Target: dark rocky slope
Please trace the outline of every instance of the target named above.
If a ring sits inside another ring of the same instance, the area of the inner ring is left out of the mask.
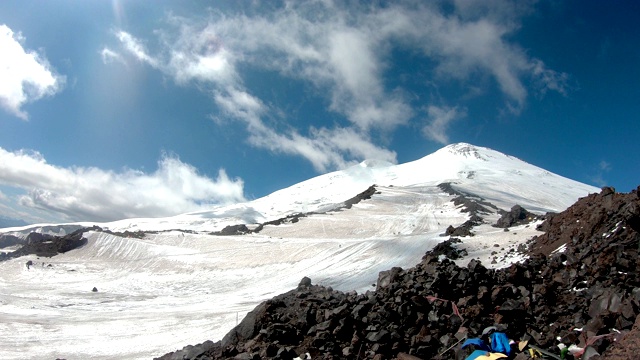
[[[3,236],[5,242],[13,241],[13,244],[23,244],[16,251],[10,252],[0,252],[0,261],[2,261],[27,255],[35,255],[45,257],[51,257],[78,248],[87,244],[87,239],[83,237],[84,231],[94,230],[94,228],[84,228],[63,236],[53,236],[34,232],[29,234],[24,241],[16,237],[10,236]]]
[[[565,211],[546,220],[542,227],[547,233],[532,240],[530,260],[499,270],[489,270],[473,259],[465,268],[439,255],[455,253],[453,241],[425,255],[421,263],[410,269],[396,268],[380,273],[376,290],[365,294],[345,293],[312,284],[306,277],[296,289],[262,303],[219,342],[207,342],[164,355],[159,359],[291,359],[306,352],[316,359],[455,359],[460,339],[478,336],[486,326],[496,325],[515,340],[527,339],[540,348],[559,355],[558,343],[583,347],[589,344],[603,356],[590,359],[636,359],[639,351],[637,328],[632,331],[640,313],[640,281],[638,269],[638,254],[640,243],[640,188],[628,194],[619,194],[606,187],[601,193],[587,196]],[[516,359],[528,358],[523,352]],[[563,245],[564,251],[555,251]]]

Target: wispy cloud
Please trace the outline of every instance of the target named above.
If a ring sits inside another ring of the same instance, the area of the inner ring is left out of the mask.
[[[158,67],[158,60],[151,56],[147,54],[147,51],[141,41],[135,38],[128,33],[123,31],[116,31],[115,35],[120,41],[126,50],[132,54],[140,61],[149,65],[153,67]]]
[[[199,174],[195,168],[181,161],[175,156],[163,155],[158,164],[158,169],[152,174],[134,170],[124,170],[120,172],[108,171],[96,168],[75,167],[64,168],[48,164],[44,158],[37,152],[22,151],[10,152],[0,148],[0,184],[22,189],[28,192],[19,199],[20,205],[29,208],[42,209],[59,214],[62,219],[77,220],[106,221],[126,218],[167,216],[201,209],[216,204],[243,201],[243,180],[230,178],[222,168],[215,179]]]
[[[355,128],[310,128],[308,136],[301,135],[297,130],[291,129],[284,133],[280,133],[269,127],[261,120],[262,116],[270,110],[258,99],[248,93],[231,88],[227,92],[215,94],[215,101],[222,110],[231,117],[244,121],[250,134],[248,139],[249,143],[257,147],[267,149],[273,152],[300,156],[308,160],[317,171],[324,172],[332,168],[343,168],[354,164],[356,160],[346,160],[347,156],[355,159],[374,158],[396,163],[396,153],[374,145],[366,135]]]
[[[466,111],[456,108],[432,106],[429,106],[427,110],[427,123],[422,130],[425,137],[441,144],[445,145],[449,143],[449,138],[447,134],[447,130],[451,122],[463,117],[466,116]]]
[[[249,144],[276,152],[300,156],[308,160],[319,171],[347,165],[366,157],[379,156],[395,161],[395,153],[377,144],[375,134],[389,134],[399,127],[420,120],[420,108],[431,108],[423,135],[438,144],[448,142],[447,130],[454,120],[464,115],[463,103],[446,109],[434,104],[416,104],[401,87],[387,83],[387,73],[392,66],[394,50],[408,51],[433,65],[430,81],[436,84],[458,82],[464,85],[478,78],[492,78],[504,98],[505,106],[512,114],[519,114],[525,106],[529,95],[528,82],[532,79],[540,92],[554,91],[565,94],[568,75],[554,71],[508,39],[520,26],[521,18],[532,10],[530,4],[498,0],[485,4],[463,0],[456,0],[448,12],[436,3],[403,1],[381,6],[355,2],[307,1],[286,2],[282,7],[265,7],[256,12],[224,13],[213,10],[206,17],[188,18],[171,15],[167,18],[167,28],[156,30],[160,46],[153,54],[133,35],[122,30],[115,31],[123,49],[136,58],[172,77],[179,84],[195,83],[209,85],[215,102],[226,117],[244,122],[247,127]],[[305,129],[293,123],[275,128],[265,121],[281,110],[257,97],[255,89],[249,88],[243,72],[247,67],[275,72],[282,76],[300,81],[326,97],[327,110],[340,116],[344,120],[330,128],[312,124]],[[349,146],[324,134],[348,136],[354,142]]]
[[[7,26],[3,24],[0,27],[0,79],[0,106],[17,117],[24,120],[28,120],[28,113],[21,108],[24,104],[35,101],[44,97],[53,95],[62,89],[66,78],[57,74],[45,58],[36,51],[26,50],[21,43],[25,40],[20,33],[15,33]]]
[[[542,61],[535,59],[531,62],[532,72],[532,77],[538,88],[540,93],[544,95],[549,91],[554,91],[566,96],[567,94],[569,75],[566,73],[560,73],[547,68]]]
[[[590,177],[591,181],[599,187],[603,187],[608,185],[608,181],[605,178],[605,174],[611,171],[612,167],[610,163],[602,159],[595,167],[595,169]]]
[[[108,64],[113,62],[117,62],[126,65],[126,61],[124,59],[121,54],[112,50],[107,47],[105,47],[99,52],[102,58],[104,64]]]

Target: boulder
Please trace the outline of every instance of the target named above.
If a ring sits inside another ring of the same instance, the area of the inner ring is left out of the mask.
[[[519,205],[514,205],[509,212],[503,212],[502,216],[499,218],[494,226],[501,228],[508,228],[516,225],[520,225],[532,222],[538,218],[536,215],[529,212],[525,209]]]

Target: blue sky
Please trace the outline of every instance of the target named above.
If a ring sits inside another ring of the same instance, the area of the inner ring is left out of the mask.
[[[103,221],[131,217],[165,216],[258,197],[326,172],[344,168],[369,158],[401,163],[418,159],[450,143],[465,142],[498,150],[569,178],[597,186],[610,185],[625,193],[637,187],[640,177],[640,85],[640,3],[633,1],[375,1],[189,1],[19,1],[0,1],[0,215],[27,221]]]

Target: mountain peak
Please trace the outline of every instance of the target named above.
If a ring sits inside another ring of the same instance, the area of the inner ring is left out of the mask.
[[[470,158],[475,158],[481,160],[488,161],[488,157],[485,153],[490,149],[479,147],[473,145],[468,143],[461,142],[448,145],[440,151],[446,151],[452,154]]]
[[[511,228],[498,230],[491,225],[516,204],[535,215],[562,211],[580,197],[600,190],[563,177],[494,150],[458,142],[419,159],[398,165],[372,160],[337,171],[317,176],[255,200],[166,218],[124,220],[96,225],[105,230],[86,231],[86,245],[45,260],[48,266],[33,253],[29,259],[12,258],[0,263],[0,279],[4,292],[19,295],[1,298],[11,310],[25,317],[42,315],[41,309],[65,306],[64,312],[53,314],[47,321],[51,329],[41,341],[25,349],[29,354],[57,354],[61,349],[47,345],[62,337],[75,342],[69,357],[87,358],[94,354],[121,358],[148,357],[163,348],[175,348],[181,341],[154,332],[165,322],[178,325],[173,329],[188,337],[201,336],[202,328],[212,329],[209,335],[218,340],[237,323],[236,317],[255,306],[258,301],[289,290],[301,276],[309,276],[336,290],[368,291],[377,274],[392,267],[405,268],[420,262],[424,253],[444,240],[442,235],[460,229],[470,256],[485,262],[495,260],[496,268],[515,258],[517,246],[537,234],[536,226],[509,224]],[[94,326],[97,319],[86,311],[86,304],[93,304],[109,293],[128,293],[101,307],[102,319],[97,322],[105,335],[82,340],[68,325],[67,313],[81,326]],[[9,241],[24,239],[34,226],[41,233],[69,234],[80,227],[95,225],[83,224],[39,225],[11,230]],[[13,317],[8,324],[18,331],[0,333],[10,342],[19,343],[31,326],[20,317]],[[114,340],[123,336],[131,339],[130,345],[114,351]],[[623,230],[621,226],[608,224],[603,238]],[[124,322],[134,318],[140,326],[109,326],[114,322]],[[9,358],[16,354],[0,346],[0,358]],[[469,228],[470,224],[477,236],[470,240]],[[154,309],[140,314],[140,306]],[[495,312],[495,306],[487,306],[486,311]],[[438,262],[449,269],[450,262]],[[144,350],[136,345],[145,341]],[[70,289],[68,283],[81,284]],[[74,297],[67,307],[69,294]],[[56,243],[42,243],[47,248]],[[89,290],[95,286],[99,293]],[[158,323],[160,313],[163,323]]]

